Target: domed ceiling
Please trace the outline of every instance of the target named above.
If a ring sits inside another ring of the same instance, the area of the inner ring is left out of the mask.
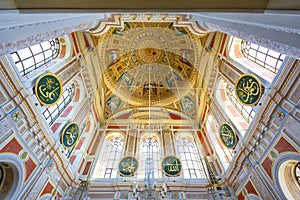
[[[177,100],[188,93],[195,81],[197,76],[197,69],[193,66],[197,65],[200,61],[196,54],[195,50],[200,49],[199,44],[191,37],[196,37],[186,28],[173,26],[173,23],[157,23],[135,22],[125,22],[123,27],[119,28],[111,28],[106,32],[100,45],[101,66],[106,66],[103,73],[105,82],[108,88],[116,95],[123,100],[133,105],[148,105],[152,106],[157,105],[167,105]]]
[[[142,22],[133,20],[123,21],[118,18],[120,24],[98,25],[98,30],[94,32],[93,36],[96,42],[100,65],[103,81],[108,90],[105,93],[105,109],[104,114],[106,119],[111,117],[115,118],[126,110],[130,110],[130,115],[132,119],[143,118],[148,115],[143,108],[162,108],[156,118],[167,116],[171,119],[175,117],[174,112],[179,112],[184,113],[189,117],[194,118],[196,114],[196,109],[195,84],[199,79],[198,68],[201,62],[201,53],[203,50],[203,44],[207,37],[207,32],[202,30],[195,34],[196,31],[192,27],[190,22],[183,25],[179,25],[176,17],[174,21],[152,22],[146,20]],[[175,118],[182,119],[187,117],[180,116]],[[150,114],[154,117],[155,111]],[[170,109],[175,111],[171,113]]]

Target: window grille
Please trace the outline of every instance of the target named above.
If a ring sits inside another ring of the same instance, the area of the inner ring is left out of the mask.
[[[75,85],[73,82],[71,85],[64,90],[62,96],[59,101],[59,102],[53,105],[46,108],[43,112],[43,114],[50,127],[54,122],[61,114],[68,105],[72,100],[74,96],[75,92]]]
[[[24,76],[32,71],[41,67],[47,63],[54,59],[59,55],[60,51],[60,44],[58,38],[51,40],[40,43],[17,51],[10,54],[12,58],[15,63],[17,68],[21,75],[22,76]]]
[[[195,142],[193,142],[186,138],[181,138],[176,141],[177,148],[182,164],[183,174],[184,178],[206,178],[205,173],[202,165],[199,163],[201,158],[198,152],[194,143]]]
[[[252,108],[251,106],[246,106],[238,101],[234,93],[232,88],[227,84],[226,88],[226,92],[228,97],[230,101],[237,110],[245,120],[249,123],[252,121],[255,116],[256,113],[255,112]]]
[[[282,63],[286,56],[285,55],[269,49],[244,40],[242,40],[241,43],[241,51],[244,56],[253,62],[272,72],[276,74],[282,64]]]
[[[159,142],[155,139],[151,137],[148,137],[141,142],[141,167],[141,177],[145,177],[146,175],[150,175],[150,176],[155,178],[159,178],[161,175],[159,168],[160,164],[160,163]]]
[[[117,178],[118,162],[121,159],[124,142],[123,138],[119,137],[120,136],[116,136],[112,138],[111,137],[107,137],[105,142],[103,146],[102,152],[103,152],[99,158],[101,159],[100,168],[100,178]]]

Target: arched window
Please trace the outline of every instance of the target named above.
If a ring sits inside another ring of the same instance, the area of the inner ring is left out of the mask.
[[[63,92],[62,96],[58,102],[54,105],[47,107],[43,112],[43,114],[46,120],[50,126],[51,126],[56,119],[60,116],[63,111],[68,105],[72,100],[74,96],[75,92],[75,85],[73,82],[71,85],[66,88]]]
[[[149,178],[157,178],[161,177],[160,166],[160,159],[159,142],[159,138],[154,134],[145,133],[141,138],[140,149],[140,157],[141,169],[140,178],[144,178],[149,175]]]
[[[272,72],[276,74],[286,56],[285,55],[269,49],[244,40],[242,40],[241,43],[241,51],[244,57],[245,57],[259,65]]]
[[[23,49],[17,51],[10,54],[12,58],[15,63],[18,70],[22,76],[24,76],[34,70],[44,65],[54,59],[59,55],[60,51],[60,45],[59,40],[60,39],[56,38],[51,40],[40,43],[33,46],[27,47]]]
[[[278,166],[275,165],[275,171],[277,171],[276,175],[279,177],[276,177],[276,182],[279,182],[279,185],[286,199],[290,200],[294,200],[299,199],[300,192],[299,177],[300,173],[299,164],[299,160],[286,160]],[[287,154],[284,155],[280,158],[291,156]],[[299,158],[298,154],[297,157]],[[294,154],[293,157],[295,157]],[[280,159],[279,157],[278,160]],[[277,170],[278,167],[278,172]]]
[[[226,92],[227,96],[232,104],[246,121],[249,123],[252,121],[256,113],[255,112],[252,108],[251,106],[245,106],[245,105],[240,103],[237,99],[234,92],[233,91],[232,87],[228,84],[226,86]]]
[[[96,178],[115,178],[117,177],[118,165],[119,160],[120,160],[123,153],[124,140],[123,136],[119,133],[112,133],[107,136],[106,137],[102,147],[94,173],[93,177]]]
[[[214,148],[218,158],[220,162],[224,169],[226,171],[229,166],[230,162],[233,156],[232,152],[221,143],[219,136],[219,131],[218,129],[219,125],[213,116],[209,114],[205,125],[210,141],[212,148]]]
[[[286,58],[286,55],[277,52],[256,44],[234,37],[230,37],[228,48],[229,54],[228,52],[229,58],[233,60],[233,64],[244,72],[247,73],[250,71],[259,76],[270,83],[272,82],[276,74]]]
[[[215,95],[216,95],[216,98],[218,105],[223,112],[224,113],[224,117],[228,118],[234,125],[237,130],[240,134],[242,136],[244,136],[252,119],[254,115],[254,110],[253,112],[249,110],[249,108],[242,107],[241,104],[236,103],[236,99],[234,97],[236,96],[231,95],[231,98],[234,98],[233,99],[229,99],[228,94],[233,94],[233,92],[231,92],[226,88],[230,88],[230,84],[225,81],[221,79],[220,79],[218,83]],[[249,112],[249,114],[246,113]]]
[[[183,176],[185,178],[206,178],[205,173],[202,165],[200,160],[201,158],[194,141],[193,142],[192,138],[185,136],[181,136],[183,137],[179,137],[176,141],[176,145],[178,154],[182,162]]]

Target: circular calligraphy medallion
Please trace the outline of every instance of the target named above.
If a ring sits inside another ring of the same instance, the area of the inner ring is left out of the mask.
[[[237,137],[235,132],[232,126],[231,125],[227,123],[223,123],[220,127],[220,138],[221,140],[225,146],[232,149],[236,146],[237,142]]]
[[[62,95],[62,84],[60,78],[56,75],[51,73],[47,73],[42,75],[37,79],[37,80],[35,84],[35,94],[39,102],[43,105],[49,106],[53,105],[58,102]]]
[[[119,162],[118,166],[118,170],[121,176],[133,176],[136,171],[137,171],[138,167],[138,162],[136,158],[132,156],[125,156],[127,157],[123,157]]]
[[[182,170],[182,164],[180,159],[174,156],[167,156],[163,159],[162,163],[162,167],[163,171],[166,175],[167,176],[179,176]]]
[[[72,148],[77,142],[79,138],[79,130],[80,130],[79,126],[76,122],[72,122],[68,124],[67,125],[64,129],[62,133],[61,140],[62,145],[66,148]]]
[[[262,86],[258,78],[255,76],[251,74],[243,74],[243,75],[239,77],[235,84],[235,93],[237,97],[238,101],[245,105],[250,106],[256,105],[259,101],[261,97],[262,93]]]

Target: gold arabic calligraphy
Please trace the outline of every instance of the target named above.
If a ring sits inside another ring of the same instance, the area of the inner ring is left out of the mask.
[[[77,137],[77,135],[78,135],[76,131],[76,127],[72,126],[74,127],[72,127],[68,130],[66,132],[67,143],[68,145],[72,145],[75,141]]]
[[[45,98],[52,100],[57,96],[59,95],[55,92],[61,88],[59,87],[55,87],[55,85],[57,85],[53,79],[51,78],[46,78],[46,82],[45,84],[41,84],[38,89],[39,89],[40,94]]]
[[[222,126],[222,131],[221,129],[222,136],[221,134],[222,139],[227,146],[232,146],[233,143],[234,145],[234,135],[231,130],[227,127],[226,126]]]
[[[179,172],[180,170],[180,166],[179,166],[180,164],[177,159],[173,160],[169,159],[169,161],[166,161],[165,167],[166,165],[167,167],[167,172]]]
[[[259,94],[260,90],[259,84],[251,78],[248,80],[247,81],[244,77],[243,79],[239,85],[237,87],[237,93],[239,97],[243,102],[248,103],[252,103],[253,100],[258,99],[254,97],[257,96]]]
[[[135,171],[136,167],[135,163],[130,161],[125,161],[127,162],[122,162],[121,164],[123,168],[122,170],[126,172],[133,173]]]

